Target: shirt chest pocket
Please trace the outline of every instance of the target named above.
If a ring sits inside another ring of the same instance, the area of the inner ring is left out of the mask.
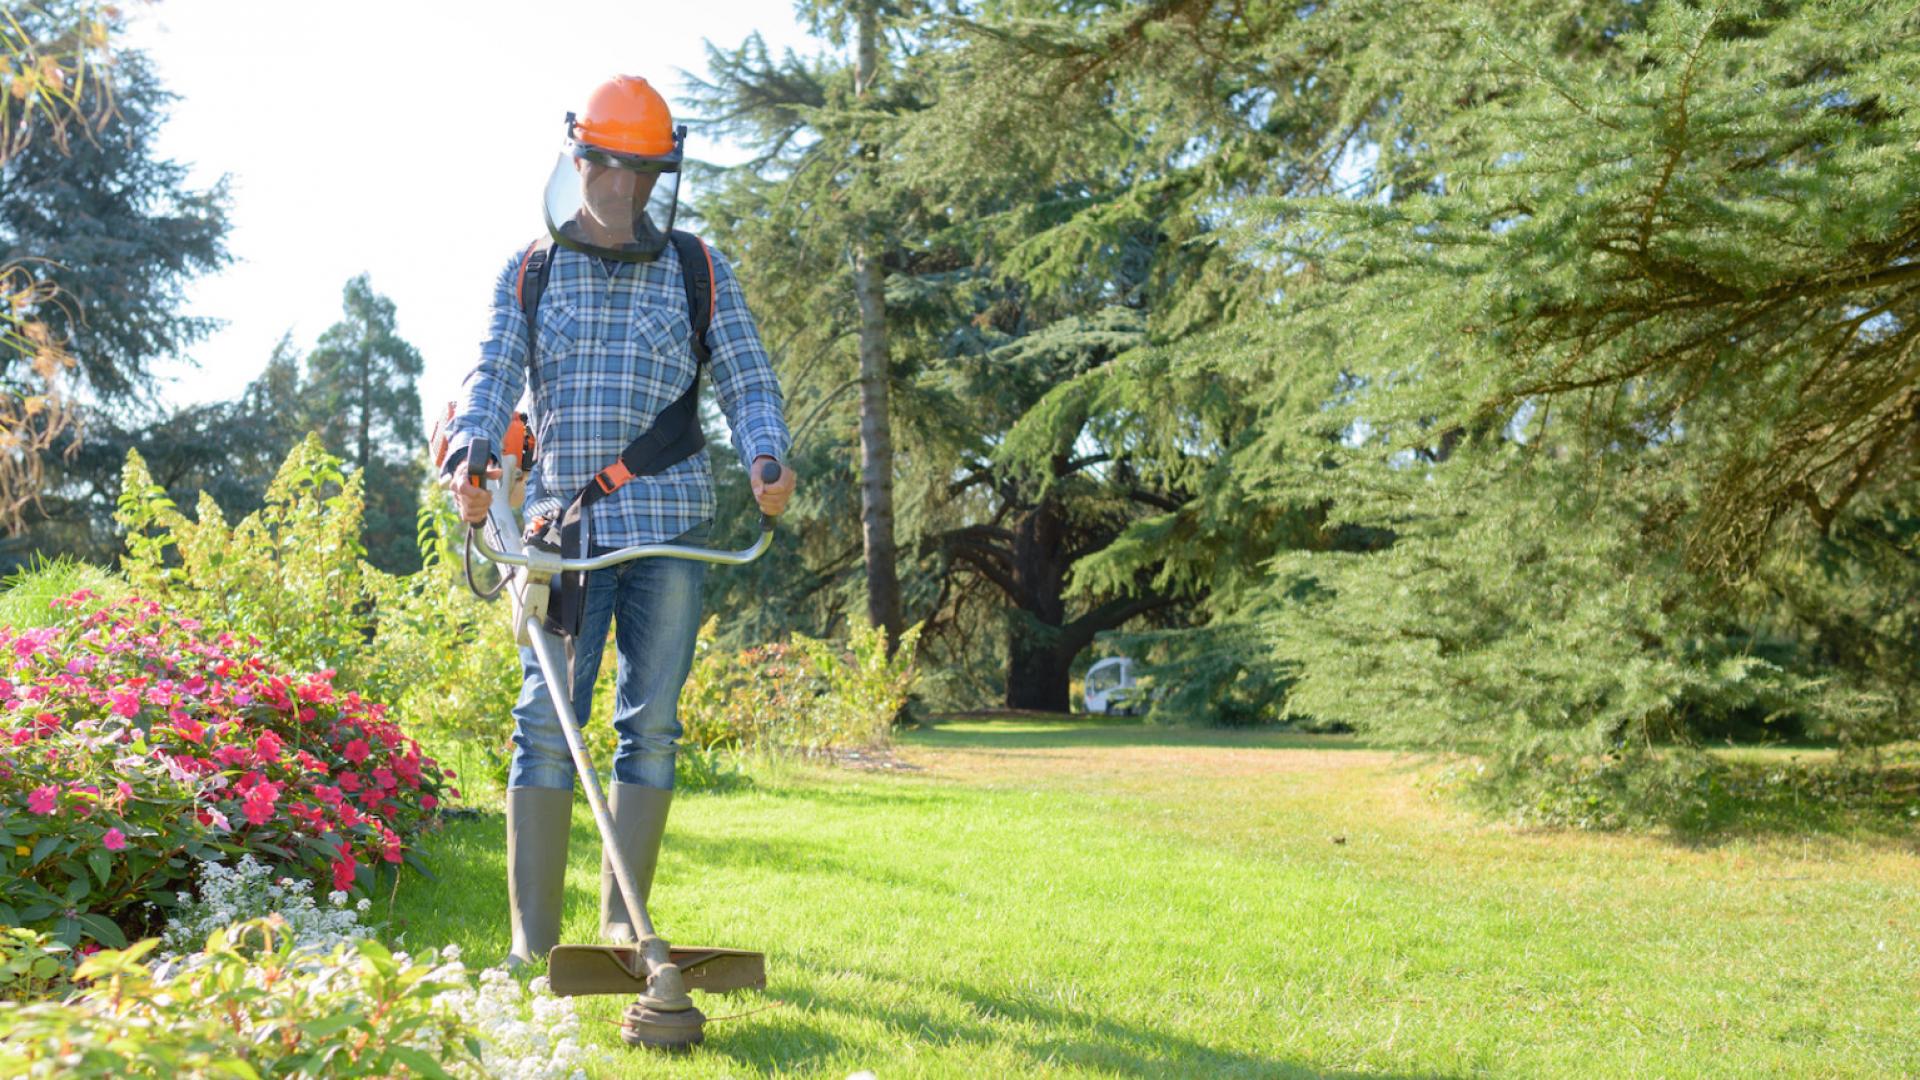
[[[550,294],[542,297],[537,315],[536,342],[536,378],[543,388],[558,387],[568,360],[576,350],[581,334],[581,322],[576,308],[568,299]]]
[[[684,313],[642,307],[632,316],[628,349],[623,360],[623,377],[629,391],[623,397],[624,410],[634,422],[645,425],[695,383],[696,367],[689,343],[691,331]]]

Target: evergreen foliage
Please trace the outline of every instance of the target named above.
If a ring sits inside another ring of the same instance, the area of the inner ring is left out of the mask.
[[[904,543],[923,555],[905,585],[911,612],[928,612],[928,647],[978,650],[984,612],[1010,617],[1009,657],[1033,611],[1006,582],[1008,527],[1049,506],[1077,532],[1059,572],[1061,604],[1084,614],[1118,601],[1165,603],[1116,642],[1153,660],[1159,717],[1352,725],[1385,740],[1492,751],[1496,762],[1539,765],[1728,737],[1822,737],[1865,749],[1916,733],[1920,544],[1912,493],[1920,426],[1913,262],[1920,239],[1912,11],[1876,4],[1353,3],[1142,2],[1117,5],[998,2],[892,15],[902,54],[885,108],[887,181],[869,191],[896,238],[888,296],[901,424]],[[768,154],[701,204],[752,249],[759,311],[779,328],[807,439],[845,439],[837,380],[809,381],[850,330],[810,299],[832,260],[801,273],[810,216],[833,202],[807,175],[835,107],[829,68],[749,46],[722,59],[712,101],[752,120]],[[810,536],[808,598],[859,552],[829,526]],[[826,469],[810,516],[845,504],[845,455],[815,450]]]
[[[103,112],[107,120],[84,138],[34,138],[0,164],[0,264],[16,279],[31,280],[43,298],[27,312],[70,352],[97,401],[119,403],[151,391],[152,361],[180,354],[211,330],[212,320],[182,313],[183,289],[189,279],[226,265],[226,182],[198,191],[187,183],[187,165],[157,157],[153,147],[172,96],[163,88],[143,54],[121,50],[102,77],[89,82],[77,107]],[[29,122],[48,127],[57,121],[38,116]]]

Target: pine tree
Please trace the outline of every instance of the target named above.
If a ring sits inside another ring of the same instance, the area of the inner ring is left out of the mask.
[[[341,456],[362,473],[366,500],[367,547],[370,561],[388,572],[407,573],[419,566],[419,554],[414,532],[423,473],[419,453],[425,441],[416,381],[423,368],[418,351],[398,335],[393,301],[375,292],[365,274],[348,281],[343,293],[343,319],[324,331],[306,361],[307,373],[301,396],[329,451]]]

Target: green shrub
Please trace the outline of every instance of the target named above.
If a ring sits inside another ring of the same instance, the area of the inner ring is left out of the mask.
[[[292,451],[270,487],[262,509],[229,527],[211,498],[202,495],[196,521],[181,513],[150,477],[138,453],[128,452],[118,519],[128,532],[124,571],[141,593],[231,630],[258,637],[269,653],[291,665],[338,671],[338,685],[389,705],[409,732],[432,741],[466,740],[501,747],[520,680],[516,649],[505,629],[504,610],[473,597],[451,572],[457,528],[437,502],[428,499],[419,519],[424,569],[400,578],[366,563],[359,539],[364,503],[359,480],[312,435]]]
[[[709,619],[701,631],[693,668],[681,697],[680,713],[688,746],[816,752],[840,748],[870,747],[887,743],[893,722],[912,691],[915,677],[914,653],[919,627],[907,631],[895,656],[888,659],[884,628],[855,627],[844,644],[795,634],[791,643],[762,645],[735,653],[714,646],[715,619]]]
[[[0,1002],[37,1000],[55,995],[69,985],[74,963],[71,947],[44,932],[17,926],[0,927]]]

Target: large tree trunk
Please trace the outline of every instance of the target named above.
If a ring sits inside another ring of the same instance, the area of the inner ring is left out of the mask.
[[[1048,497],[1020,520],[1013,533],[1006,569],[1011,579],[1000,583],[1017,609],[1010,616],[1005,703],[1010,708],[1065,712],[1070,710],[1070,668],[1076,658],[1104,631],[1118,628],[1133,617],[1169,603],[1165,596],[1145,595],[1110,600],[1068,620],[1063,592],[1074,555],[1069,550],[1069,527],[1054,499]]]
[[[1066,528],[1053,499],[1046,497],[1017,523],[1011,547],[1011,574],[1020,587],[1015,597],[1019,610],[1010,616],[1006,700],[1009,708],[1067,711],[1069,702],[1069,667],[1079,648],[1064,652],[1062,634],[1065,612],[1063,589],[1069,562],[1065,548]]]
[[[862,475],[862,524],[870,624],[886,629],[889,655],[896,649],[903,630],[892,502],[893,454],[890,425],[889,396],[890,359],[887,335],[883,269],[878,265],[871,236],[864,227],[855,245],[853,283],[860,316],[859,342]],[[860,9],[856,80],[858,96],[865,98],[877,73],[879,33],[876,3],[867,3]]]
[[[1070,668],[1073,658],[1051,641],[1056,636],[1029,626],[1016,625],[1010,633],[1006,691],[1007,708],[1064,713],[1070,711]]]
[[[361,365],[358,438],[358,466],[364,477],[371,459],[371,414],[373,410],[371,390],[371,370],[374,362],[370,349],[365,349]]]

